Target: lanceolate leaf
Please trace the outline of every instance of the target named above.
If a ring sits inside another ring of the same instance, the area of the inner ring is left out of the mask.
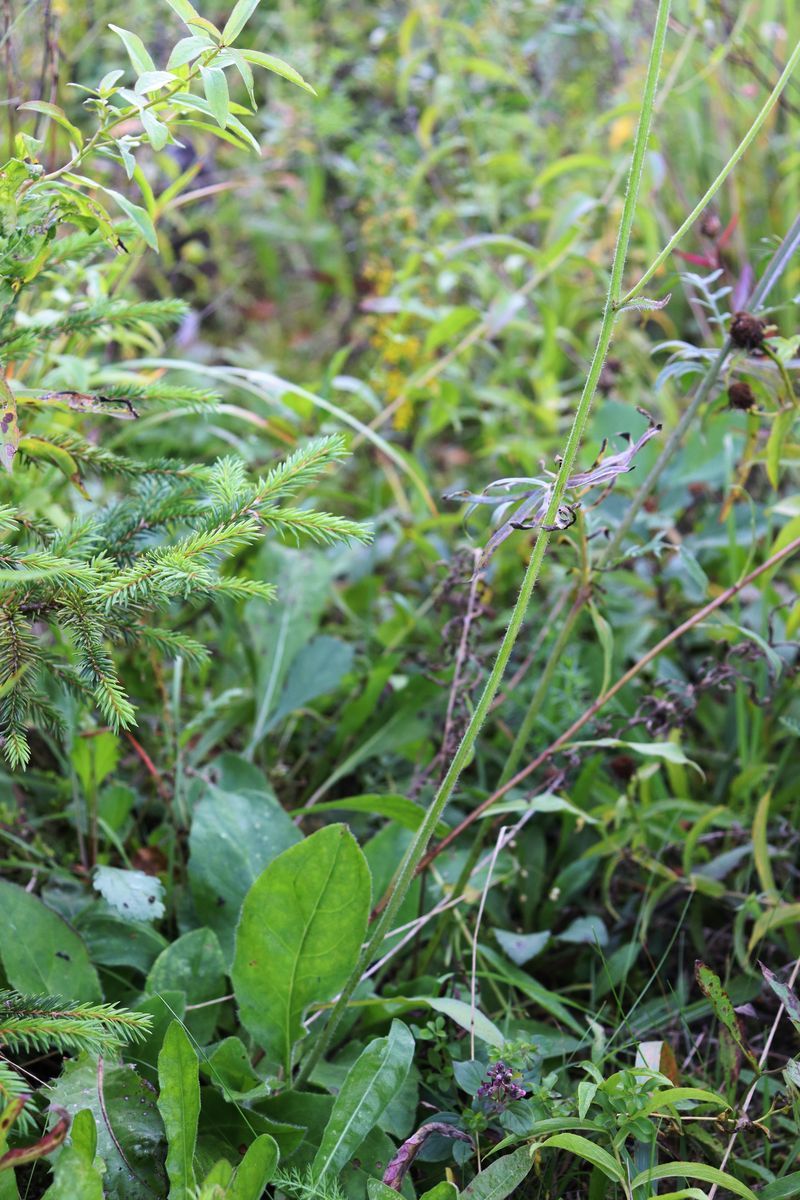
[[[155,64],[140,37],[136,34],[113,24],[108,25],[122,40],[132,64],[138,75],[147,72],[151,72],[156,70]]]
[[[195,1186],[194,1156],[200,1108],[200,1094],[197,1056],[180,1022],[175,1020],[167,1030],[158,1060],[159,1090],[158,1107],[164,1123],[168,1144],[166,1167],[170,1183],[169,1200],[190,1200]]]
[[[336,1100],[312,1166],[312,1174],[317,1181],[327,1174],[333,1178],[350,1159],[366,1136],[375,1126],[381,1114],[403,1085],[411,1066],[414,1052],[414,1039],[404,1022],[394,1020],[388,1037],[376,1039],[367,1046],[349,1071]]]
[[[716,1016],[728,1030],[739,1049],[756,1072],[760,1071],[757,1059],[747,1044],[743,1033],[738,1015],[735,1011],[732,1003],[719,978],[706,964],[699,960],[695,963],[695,972],[698,984],[710,1002]]]
[[[310,1003],[331,1000],[344,984],[356,963],[366,931],[371,897],[369,872],[363,853],[344,825],[331,825],[284,852],[268,866],[252,886],[245,899],[238,928],[232,978],[243,1024],[266,1052],[269,1063],[282,1066],[287,1077],[290,1073],[294,1046],[303,1034],[302,1018]]]
[[[99,1000],[101,995],[99,982],[83,942],[69,925],[35,896],[11,882],[0,880],[0,908],[3,918],[0,928],[0,956],[9,984],[21,993],[60,995],[72,1000],[86,1002]]]
[[[237,0],[223,29],[222,39],[225,44],[230,44],[234,42],[259,4],[261,0]]]
[[[503,1200],[512,1193],[530,1172],[532,1164],[531,1148],[525,1145],[508,1155],[498,1158],[477,1174],[462,1194],[465,1200]]]
[[[670,1178],[681,1178],[696,1179],[702,1182],[714,1184],[718,1188],[724,1189],[746,1200],[757,1200],[756,1194],[747,1186],[732,1175],[717,1168],[705,1164],[679,1161],[654,1166],[636,1176],[630,1183],[630,1193],[635,1195],[637,1188],[649,1186],[655,1181]]]
[[[575,1156],[586,1160],[609,1178],[620,1184],[625,1185],[625,1175],[622,1169],[615,1159],[604,1149],[581,1135],[572,1133],[563,1133],[554,1135],[541,1144],[541,1149],[550,1147],[563,1149]]]
[[[227,1194],[229,1200],[260,1200],[265,1187],[272,1179],[279,1160],[279,1153],[276,1141],[268,1134],[261,1134],[249,1146],[238,1168],[233,1182]]]

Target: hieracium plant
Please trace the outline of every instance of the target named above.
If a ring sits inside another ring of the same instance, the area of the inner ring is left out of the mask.
[[[156,407],[208,411],[216,396],[125,366],[131,350],[158,350],[162,329],[178,322],[187,310],[178,298],[148,300],[124,295],[125,263],[146,247],[158,251],[157,218],[162,208],[153,189],[149,159],[187,137],[214,135],[243,150],[259,148],[242,118],[255,109],[253,68],[262,68],[313,91],[291,66],[269,54],[235,46],[257,0],[236,4],[222,31],[198,14],[187,0],[168,0],[185,29],[162,67],[156,64],[138,34],[111,25],[126,50],[130,67],[110,71],[92,87],[79,87],[73,112],[45,101],[22,104],[21,122],[44,121],[62,153],[59,165],[45,165],[45,143],[23,129],[14,136],[11,156],[0,169],[0,489],[0,733],[5,760],[14,769],[28,765],[32,726],[58,737],[64,726],[64,698],[73,694],[81,711],[94,710],[116,732],[136,724],[135,710],[122,679],[121,664],[135,650],[160,658],[204,659],[208,650],[188,632],[185,614],[176,630],[167,617],[174,606],[272,596],[271,584],[232,573],[230,557],[268,532],[326,542],[365,536],[360,526],[291,501],[345,451],[340,437],[324,437],[302,447],[257,479],[233,456],[208,464],[175,459],[141,459],[117,453],[108,432]],[[168,186],[173,195],[195,175],[197,162]],[[228,84],[236,78],[250,107],[232,101]],[[111,477],[100,494],[96,480]]]

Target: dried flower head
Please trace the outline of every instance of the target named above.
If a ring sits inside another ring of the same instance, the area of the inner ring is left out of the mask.
[[[736,381],[729,386],[728,391],[729,408],[744,411],[748,411],[755,407],[756,403],[756,398],[749,383],[742,381]]]
[[[765,337],[767,326],[763,320],[745,311],[741,311],[734,314],[730,328],[730,335],[733,342],[737,347],[750,351],[761,348]]]
[[[552,498],[556,477],[553,472],[543,471],[548,478],[510,477],[491,482],[480,494],[464,491],[449,493],[443,498],[451,500],[464,500],[468,502],[467,515],[480,504],[495,508],[501,523],[488,542],[478,563],[478,570],[482,570],[495,550],[516,530],[529,530],[539,526],[549,531],[566,529],[574,523],[581,496],[591,489],[602,486],[605,490],[598,499],[598,503],[612,487],[619,476],[634,469],[633,459],[640,449],[662,429],[644,409],[636,409],[649,420],[648,429],[633,443],[627,433],[620,434],[628,443],[626,450],[604,458],[607,441],[603,442],[599,454],[590,470],[571,475],[566,482],[566,491],[579,493],[574,501],[563,501],[558,507],[553,525],[542,525]],[[502,489],[505,495],[492,494],[491,489]],[[511,514],[503,521],[503,516],[510,508]]]

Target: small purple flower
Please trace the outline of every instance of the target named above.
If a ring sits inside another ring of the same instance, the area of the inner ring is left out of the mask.
[[[500,1112],[513,1102],[525,1098],[527,1094],[525,1087],[518,1083],[519,1074],[503,1062],[499,1061],[488,1068],[486,1078],[479,1088],[477,1094],[478,1098],[489,1101],[493,1111]]]

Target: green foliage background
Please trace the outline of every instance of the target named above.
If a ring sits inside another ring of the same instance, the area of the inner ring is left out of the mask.
[[[475,576],[476,559],[494,531],[492,507],[444,498],[501,480],[546,481],[578,403],[599,328],[657,5],[648,3],[349,3],[290,0],[252,10],[234,44],[258,59],[253,106],[240,59],[204,68],[194,109],[149,113],[145,149],[135,112],[114,133],[127,141],[63,177],[57,215],[30,166],[57,173],[76,147],[76,132],[29,102],[55,103],[88,141],[96,124],[83,91],[117,68],[133,90],[138,47],[108,27],[132,25],[160,71],[184,35],[185,3],[87,6],[11,5],[0,49],[12,100],[3,111],[8,153],[29,163],[3,172],[3,398],[15,402],[15,460],[2,483],[2,717],[0,963],[18,1026],[0,1024],[2,1093],[11,1112],[27,1080],[33,1092],[7,1143],[18,1149],[43,1136],[50,1102],[74,1118],[64,1147],[0,1173],[0,1195],[241,1197],[271,1193],[385,1200],[397,1146],[415,1158],[403,1194],[598,1197],[715,1194],[792,1196],[798,1181],[798,833],[797,560],[788,556],[674,641],[545,764],[471,825],[468,816],[549,745],[650,648],[799,536],[796,305],[799,257],[786,254],[767,304],[772,357],[737,346],[616,553],[605,550],[754,287],[796,222],[800,84],[793,76],[743,159],[646,292],[658,306],[621,315],[577,467],[587,472],[607,437],[606,463],[655,419],[661,424],[609,490],[572,488],[502,690],[436,836],[469,822],[410,889],[378,967],[359,984],[325,1058],[313,1051],[379,904],[466,727],[508,621],[535,535],[516,528]],[[800,38],[800,17],[788,0],[742,5],[675,2],[624,283],[631,288],[743,139]],[[201,15],[223,28],[233,6],[209,4]],[[490,1079],[506,1064],[523,1099]],[[752,389],[749,411],[735,405],[735,383]],[[114,1038],[110,1012],[132,1022]]]

